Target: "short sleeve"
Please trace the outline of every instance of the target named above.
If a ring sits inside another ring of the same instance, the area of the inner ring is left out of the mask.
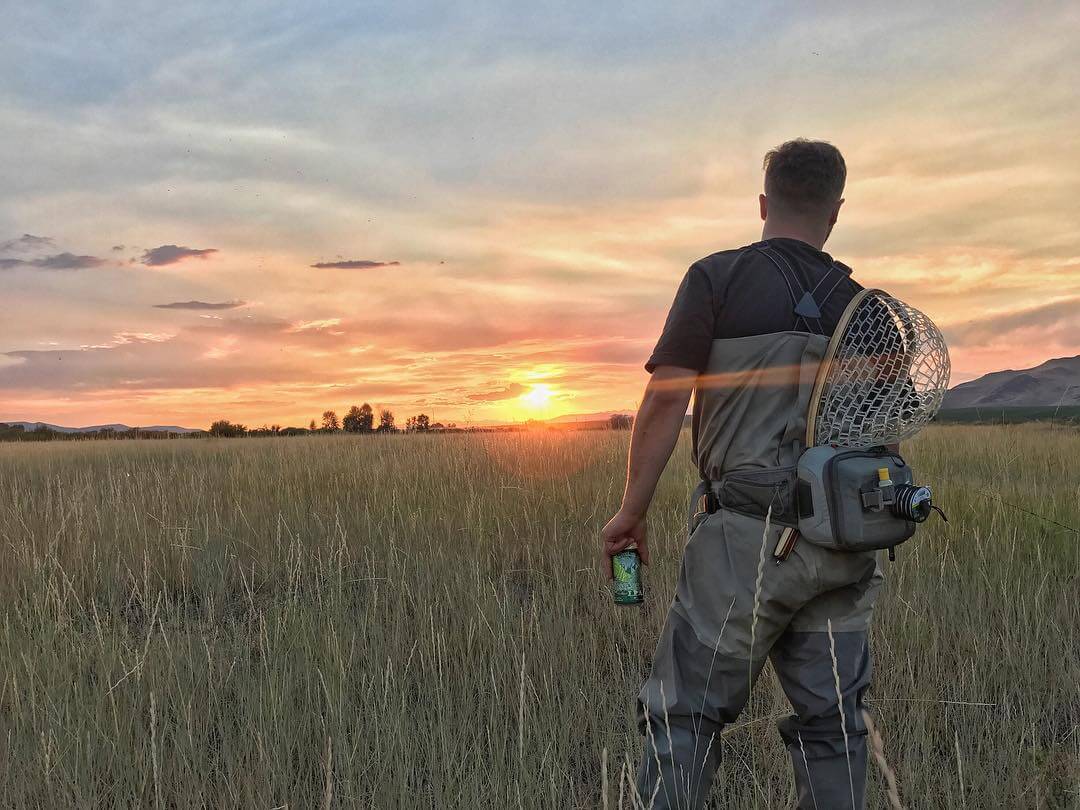
[[[645,367],[650,374],[659,366],[668,365],[703,372],[706,368],[714,337],[716,312],[713,285],[704,267],[699,263],[690,267],[679,288],[670,309],[663,331]]]

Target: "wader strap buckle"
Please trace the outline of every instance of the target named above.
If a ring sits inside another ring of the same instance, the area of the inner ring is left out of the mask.
[[[705,485],[704,492],[699,498],[697,512],[711,515],[720,509],[720,498],[715,490],[713,482],[707,479],[702,479]]]

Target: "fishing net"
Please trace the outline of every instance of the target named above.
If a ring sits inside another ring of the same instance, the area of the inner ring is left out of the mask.
[[[922,312],[879,290],[867,290],[853,300],[832,341],[818,385],[816,417],[813,421],[812,440],[815,445],[830,444],[843,447],[865,447],[898,442],[912,436],[934,417],[940,407],[949,382],[950,360],[944,338],[937,326]]]

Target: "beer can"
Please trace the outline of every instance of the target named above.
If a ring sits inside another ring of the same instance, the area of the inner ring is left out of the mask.
[[[644,600],[644,593],[641,575],[641,563],[639,554],[636,549],[630,548],[615,554],[611,559],[613,578],[613,592],[615,604],[626,605],[641,604]]]

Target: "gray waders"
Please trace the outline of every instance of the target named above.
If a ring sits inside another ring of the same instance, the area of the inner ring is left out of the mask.
[[[657,646],[651,671],[639,694],[639,722],[645,740],[637,788],[647,808],[704,808],[720,755],[720,731],[739,716],[766,658],[770,658],[794,713],[778,725],[793,764],[799,808],[830,810],[864,807],[866,751],[862,698],[871,676],[868,630],[874,601],[882,579],[875,552],[843,553],[800,542],[782,565],[775,564],[772,554],[782,527],[774,520],[790,513],[786,481],[802,450],[811,388],[829,339],[822,335],[795,331],[714,341],[707,372],[699,379],[694,408],[695,459],[705,479],[692,503],[708,488],[715,492],[718,508],[710,513],[693,511],[676,592]],[[757,476],[764,484],[757,493],[727,484]],[[766,534],[763,513],[773,504],[773,519]]]

